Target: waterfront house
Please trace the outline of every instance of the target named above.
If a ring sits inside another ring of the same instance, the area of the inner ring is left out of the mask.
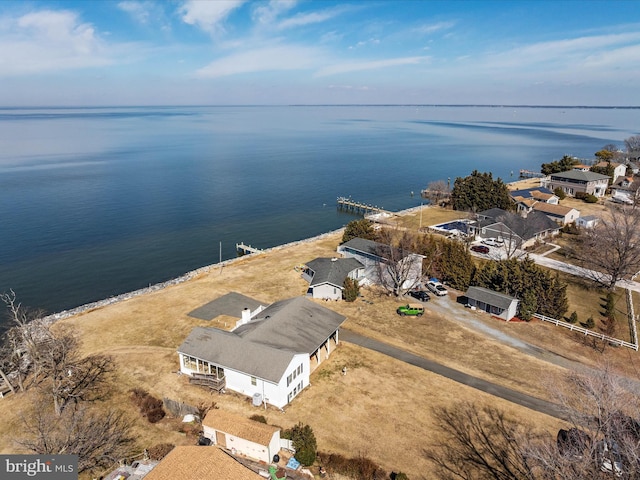
[[[467,304],[471,306],[507,321],[511,320],[517,313],[519,299],[481,287],[470,286],[465,295],[467,298]]]
[[[220,391],[227,389],[252,397],[256,404],[270,404],[281,409],[309,385],[309,375],[321,362],[328,358],[339,342],[338,334],[345,317],[304,297],[296,297],[273,303],[232,331],[226,331],[215,328],[195,327],[178,349],[181,372],[190,376],[190,382]]]
[[[557,188],[561,188],[568,196],[574,196],[580,192],[600,197],[604,196],[608,186],[610,178],[609,176],[588,171],[570,170],[565,172],[555,173],[541,180],[541,185],[546,188],[553,191]]]
[[[399,249],[377,242],[360,238],[354,238],[339,246],[337,250],[343,257],[356,259],[363,265],[364,269],[359,280],[361,284],[381,284],[387,287],[393,287],[393,280],[386,265],[393,263],[391,270],[404,272],[404,281],[399,288],[406,289],[413,288],[421,282],[422,276],[422,263],[425,256]]]
[[[512,252],[516,249],[522,249],[532,245],[537,241],[555,235],[559,232],[560,226],[543,213],[534,211],[530,212],[526,218],[499,208],[494,208],[476,214],[476,220],[468,224],[470,235],[476,239],[496,238],[505,242],[506,248]]]
[[[624,176],[626,173],[627,168],[625,164],[614,162],[610,162],[602,161],[593,166],[603,168],[607,168],[610,164],[613,168],[613,173],[611,177],[611,181],[613,181],[617,178]]]
[[[318,258],[306,263],[303,269],[302,276],[310,284],[306,294],[314,298],[332,300],[341,300],[346,278],[350,278],[354,280],[359,281],[364,278],[364,266],[361,262],[354,258],[337,258]]]
[[[210,440],[212,444],[228,450],[235,454],[239,454],[268,464],[280,450],[280,428],[255,421],[222,409],[211,409],[202,421],[203,433],[202,435]]]
[[[243,465],[222,450],[216,447],[200,446],[176,446],[148,473],[144,476],[145,480],[192,480],[215,479],[251,480],[265,480],[261,476]],[[123,476],[118,478],[127,478]]]

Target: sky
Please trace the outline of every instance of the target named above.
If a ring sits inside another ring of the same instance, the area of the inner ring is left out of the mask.
[[[219,105],[360,104],[451,104],[640,106],[640,0],[505,0],[391,1],[357,0],[344,2],[288,0],[256,1],[234,0],[78,0],[0,0],[0,106]]]

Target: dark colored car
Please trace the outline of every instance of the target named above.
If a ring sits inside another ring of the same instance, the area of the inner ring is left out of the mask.
[[[489,253],[490,250],[488,246],[482,245],[475,245],[471,246],[471,251],[473,251],[479,253],[485,254]]]
[[[430,298],[427,292],[420,290],[413,290],[409,292],[409,295],[418,300],[423,301],[421,302],[426,302],[430,300]]]

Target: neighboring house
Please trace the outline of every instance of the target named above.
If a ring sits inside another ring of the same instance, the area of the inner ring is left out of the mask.
[[[534,211],[528,214],[526,218],[498,208],[494,208],[476,214],[477,220],[468,224],[470,234],[477,239],[496,238],[500,240],[504,240],[510,250],[525,248],[533,244],[537,241],[559,233],[560,226],[543,213]]]
[[[336,251],[346,258],[354,258],[364,265],[364,270],[361,284],[380,284],[384,282],[392,282],[386,270],[385,265],[393,261],[397,262],[393,267],[406,272],[405,279],[401,288],[408,289],[420,283],[422,276],[422,263],[425,256],[418,254],[405,252],[401,253],[397,248],[392,251],[391,246],[361,238],[354,238],[339,246]]]
[[[559,197],[555,195],[552,191],[546,188],[542,187],[533,187],[533,188],[517,190],[510,191],[510,196],[515,200],[516,198],[531,199],[540,202],[551,204],[559,204]]]
[[[251,480],[265,480],[260,475],[247,468],[232,457],[217,447],[203,446],[176,446],[145,476],[145,480],[193,480],[216,479]]]
[[[591,194],[597,197],[603,197],[608,187],[610,177],[608,176],[588,171],[570,170],[569,171],[552,174],[542,180],[541,185],[553,191],[557,188],[561,188],[567,195],[574,196],[579,192]]]
[[[321,362],[327,358],[338,343],[338,329],[347,318],[302,296],[273,303],[242,325],[230,332],[213,328],[195,327],[178,349],[181,372],[192,377],[189,381],[217,390],[228,389],[252,397],[255,402],[269,404],[281,408],[290,403],[293,398],[309,385],[309,375]]]
[[[593,215],[589,215],[587,216],[583,216],[579,217],[576,221],[576,225],[581,228],[589,229],[595,227],[599,220],[599,218]]]
[[[259,461],[270,463],[275,455],[280,451],[280,428],[255,421],[221,409],[211,409],[202,421],[203,431],[203,436],[211,440],[212,444],[225,448],[235,454],[240,454]]]
[[[364,265],[354,258],[316,258],[306,264],[303,270],[302,277],[309,282],[309,287],[307,293],[311,297],[320,299],[341,300],[345,279],[350,278],[360,281],[364,276]]]
[[[625,164],[613,162],[610,163],[613,168],[614,166],[613,174],[611,178],[612,181],[617,178],[625,175],[627,168]],[[603,161],[602,161],[593,166],[602,168],[606,168],[609,164],[609,162]]]
[[[633,175],[638,175],[636,174],[640,173],[640,163],[636,161],[631,161],[631,160],[627,162],[627,166],[630,168]]]
[[[591,166],[589,165],[583,164],[581,163],[573,166],[573,170],[581,171],[585,172],[590,171]]]
[[[533,205],[533,211],[543,213],[552,220],[562,225],[564,225],[575,222],[580,217],[580,213],[577,209],[560,205],[556,205],[539,202]]]
[[[470,286],[466,292],[467,302],[470,306],[475,307],[490,314],[508,321],[514,317],[517,313],[519,299],[481,287]]]
[[[638,198],[640,186],[640,181],[631,176],[623,176],[617,178],[611,186],[611,194],[612,200],[630,204],[635,203]]]

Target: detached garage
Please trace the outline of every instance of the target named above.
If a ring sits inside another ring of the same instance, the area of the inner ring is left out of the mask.
[[[469,287],[466,293],[467,303],[471,306],[507,321],[516,316],[518,307],[519,299],[481,287]]]
[[[268,463],[272,460],[273,456],[280,451],[280,429],[276,427],[267,425],[220,409],[213,409],[208,412],[203,421],[203,436],[209,438],[213,443],[234,453],[241,454],[254,459]]]

